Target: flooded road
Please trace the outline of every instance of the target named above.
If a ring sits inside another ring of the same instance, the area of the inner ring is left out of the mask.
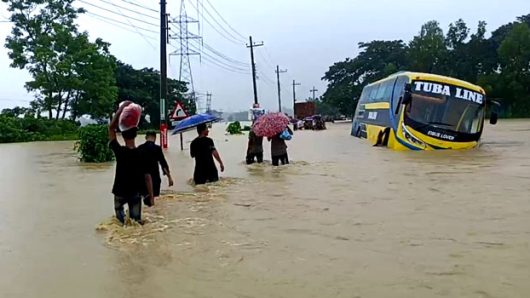
[[[141,297],[145,298],[184,297],[528,297],[530,293],[530,121],[502,121],[496,126],[487,126],[481,148],[469,151],[399,152],[370,147],[366,142],[349,136],[350,124],[331,125],[323,132],[301,131],[288,143],[292,165],[273,169],[270,165],[243,165],[246,136],[223,136],[223,125],[214,126],[212,134],[227,168],[219,184],[195,188],[188,184],[194,166],[188,151],[180,152],[176,137],[171,138],[171,148],[166,155],[170,162],[176,185],[167,191],[154,208],[144,209],[148,224],[143,227],[120,228],[112,222],[113,202],[110,192],[115,165],[82,165],[77,161],[72,142],[13,144],[0,145],[0,188],[3,192],[0,199],[0,297]],[[194,132],[185,135],[187,149]],[[264,158],[271,160],[268,147]]]

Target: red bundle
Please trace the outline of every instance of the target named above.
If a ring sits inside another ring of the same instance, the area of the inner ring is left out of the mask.
[[[138,126],[142,112],[142,109],[140,105],[132,103],[126,107],[125,107],[120,116],[119,121],[119,127],[120,131],[125,131]]]

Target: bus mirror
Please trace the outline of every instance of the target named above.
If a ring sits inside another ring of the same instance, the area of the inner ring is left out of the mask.
[[[405,91],[404,96],[403,94],[402,104],[406,105],[410,103],[412,99],[412,95],[411,95],[410,91]]]
[[[498,119],[498,114],[496,112],[492,112],[490,118],[490,124],[495,125],[497,123]]]

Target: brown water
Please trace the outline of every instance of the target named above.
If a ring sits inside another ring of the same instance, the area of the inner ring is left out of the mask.
[[[269,165],[246,166],[242,163],[246,140],[245,136],[223,136],[221,126],[214,127],[213,136],[228,168],[219,184],[195,189],[187,183],[194,165],[187,152],[180,152],[175,137],[168,154],[177,183],[154,208],[146,209],[147,226],[120,227],[112,221],[113,204],[110,191],[114,165],[82,165],[77,161],[70,142],[37,143],[0,145],[0,190],[0,297],[140,297],[144,298],[175,297],[530,297],[530,277],[530,121],[504,121],[495,127],[487,126],[481,148],[472,151],[416,152],[396,152],[381,148],[373,148],[363,141],[349,136],[350,124],[332,125],[324,132],[297,132],[288,149],[294,164],[274,169]]]

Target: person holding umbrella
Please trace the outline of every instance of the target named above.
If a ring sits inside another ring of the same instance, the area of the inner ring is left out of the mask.
[[[278,134],[268,139],[271,143],[271,150],[272,166],[279,166],[280,161],[284,165],[289,164],[289,160],[287,150],[287,146],[285,141],[287,138],[285,137],[286,133],[292,135],[293,133],[291,129],[287,125],[284,132]]]
[[[289,162],[287,152],[287,146],[284,141],[290,139],[293,133],[288,126],[289,124],[289,119],[284,113],[268,113],[258,118],[254,124],[252,129],[257,136],[267,137],[270,142],[271,140],[271,154],[273,166],[278,166],[280,161],[284,164],[288,164]]]
[[[203,184],[210,182],[214,182],[219,180],[217,168],[214,161],[214,157],[219,162],[221,171],[222,173],[224,170],[224,165],[212,139],[208,137],[209,132],[207,124],[215,122],[221,119],[209,114],[198,114],[189,117],[177,123],[172,133],[173,135],[179,133],[195,128],[197,129],[198,137],[193,140],[190,146],[190,154],[192,158],[195,158],[195,167],[193,179],[196,185]]]
[[[192,158],[195,158],[195,168],[193,178],[196,185],[197,185],[219,181],[218,171],[214,161],[214,157],[218,161],[221,172],[224,172],[224,165],[212,139],[208,137],[209,131],[208,126],[205,123],[197,125],[197,129],[198,137],[193,140],[190,146],[190,154]]]

